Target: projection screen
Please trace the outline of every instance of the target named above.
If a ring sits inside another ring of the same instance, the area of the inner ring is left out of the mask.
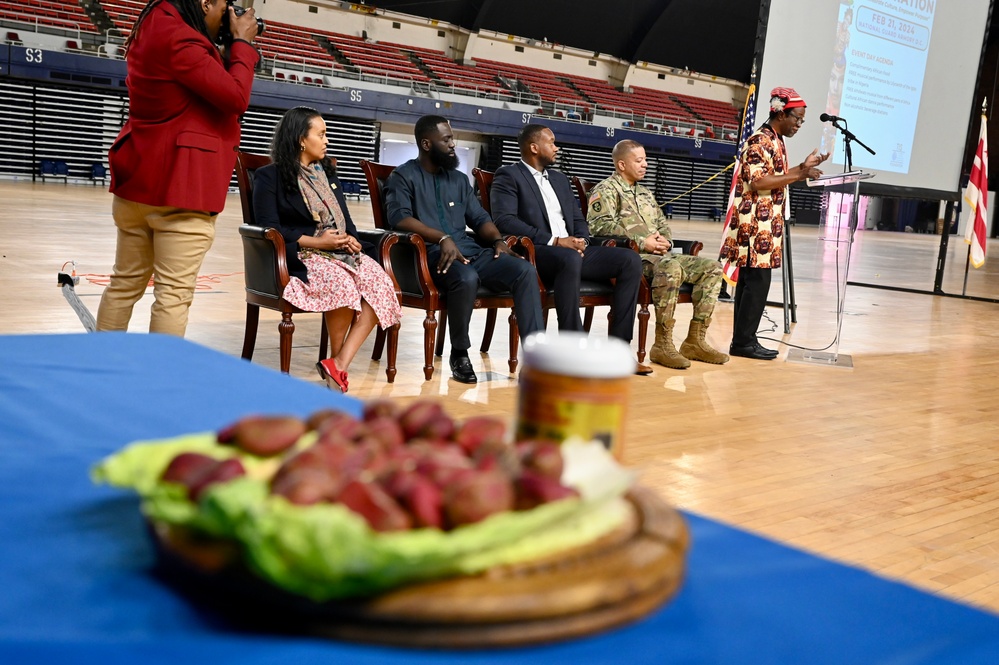
[[[768,116],[770,90],[777,85],[796,88],[808,105],[806,123],[787,146],[792,161],[801,159],[814,148],[833,152],[824,169],[827,173],[842,171],[845,162],[843,137],[829,124],[818,120],[822,112],[845,118],[848,129],[878,154],[872,155],[853,142],[853,169],[874,172],[877,177],[862,184],[862,192],[935,199],[954,198],[960,187],[960,175],[971,165],[963,164],[972,106],[979,108],[982,100],[973,98],[988,17],[990,0],[771,0],[760,79],[757,114],[757,125]]]

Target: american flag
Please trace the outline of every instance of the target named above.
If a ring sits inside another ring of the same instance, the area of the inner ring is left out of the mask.
[[[981,125],[980,136],[969,181],[965,193],[964,198],[968,205],[971,213],[965,239],[969,246],[969,255],[971,263],[975,268],[980,268],[985,263],[987,231],[988,173],[987,118],[983,111],[981,118]]]
[[[754,131],[755,113],[755,96],[756,90],[755,85],[751,84],[747,93],[747,97],[743,115],[742,127],[735,155],[735,160],[730,190],[722,240],[723,246],[730,222],[735,211],[735,192],[741,169],[740,158],[744,145]],[[721,256],[724,279],[731,285],[736,285],[738,278],[738,264],[730,262],[725,256]]]

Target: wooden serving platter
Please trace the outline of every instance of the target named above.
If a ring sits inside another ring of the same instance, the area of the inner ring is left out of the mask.
[[[513,646],[563,640],[595,633],[638,619],[662,605],[676,593],[682,580],[689,533],[681,516],[649,489],[637,487],[628,494],[633,515],[620,529],[592,543],[548,558],[514,566],[495,568],[483,574],[409,585],[368,599],[317,603],[274,587],[243,569],[236,546],[195,539],[183,531],[159,524],[151,525],[162,573],[201,603],[210,605],[248,630],[317,635],[352,641],[430,648],[471,648]]]

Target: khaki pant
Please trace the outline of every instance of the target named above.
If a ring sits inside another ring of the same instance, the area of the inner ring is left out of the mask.
[[[143,296],[151,275],[155,273],[154,286],[154,303],[151,308],[150,331],[184,337],[199,270],[215,235],[215,216],[204,212],[141,204],[115,196],[112,205],[112,214],[118,231],[115,263],[111,280],[102,297],[97,318],[97,329],[101,331],[127,330],[134,304]]]

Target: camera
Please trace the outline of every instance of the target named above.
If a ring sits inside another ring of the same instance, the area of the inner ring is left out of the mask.
[[[235,0],[227,0],[226,5],[226,10],[222,17],[221,28],[219,32],[218,43],[224,45],[231,44],[234,38],[231,29],[228,8],[232,7],[236,16],[241,16],[247,11],[245,7],[235,5]],[[258,17],[256,18],[257,30],[257,36],[263,34],[265,27],[264,21]]]

